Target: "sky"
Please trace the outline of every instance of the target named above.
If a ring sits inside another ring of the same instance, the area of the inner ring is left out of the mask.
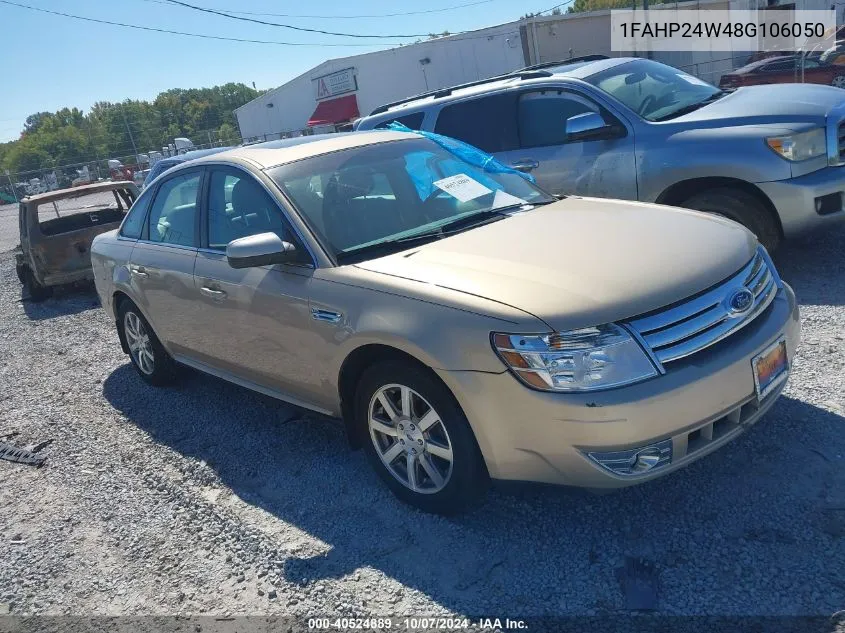
[[[294,31],[289,29],[238,21],[175,5],[166,0],[13,0],[17,3],[87,17],[149,27],[236,38],[308,43],[303,46],[229,42],[144,31],[72,19],[0,3],[0,30],[4,60],[0,86],[0,141],[17,139],[27,116],[38,111],[55,111],[63,107],[77,107],[85,111],[95,102],[154,98],[158,93],[171,88],[207,87],[230,82],[241,82],[262,89],[274,88],[328,59],[388,48],[385,44],[411,43],[418,38],[360,39]],[[515,20],[524,14],[550,8],[556,0],[430,0],[422,3],[403,0],[322,0],[309,2],[286,0],[183,0],[196,6],[233,12],[288,14],[295,17],[244,15],[251,18],[328,31],[365,34],[420,34],[463,31]],[[424,14],[385,16],[405,12],[429,11],[446,8],[450,10]]]

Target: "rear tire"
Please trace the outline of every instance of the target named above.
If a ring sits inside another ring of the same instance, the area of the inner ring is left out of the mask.
[[[26,292],[29,296],[30,301],[37,303],[41,302],[52,296],[52,287],[41,285],[37,280],[29,267],[25,265],[21,265],[16,267],[19,278],[23,284]]]
[[[405,361],[385,361],[365,370],[357,386],[354,403],[355,421],[368,459],[382,480],[399,499],[425,512],[447,515],[466,510],[480,500],[489,481],[484,461],[468,421],[447,388],[423,369]]]
[[[841,88],[845,88],[845,74],[841,75],[837,75],[832,78],[831,85],[835,87]]]
[[[134,303],[128,299],[123,299],[118,308],[118,326],[121,335],[130,349],[129,356],[134,367],[143,380],[154,386],[166,386],[174,383],[177,376],[177,366],[174,360],[164,348],[148,322]]]
[[[687,208],[707,212],[726,217],[743,225],[756,235],[759,241],[770,253],[774,253],[780,245],[781,237],[779,226],[768,210],[753,195],[739,189],[725,187],[711,189],[694,195],[678,205]]]

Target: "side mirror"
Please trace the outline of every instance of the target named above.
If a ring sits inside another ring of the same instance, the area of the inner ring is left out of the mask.
[[[288,242],[283,241],[276,233],[267,232],[233,240],[226,247],[227,260],[230,266],[237,269],[287,263],[294,263],[300,261],[300,255],[295,246]]]
[[[593,140],[606,137],[613,127],[607,123],[600,114],[593,112],[588,112],[573,116],[567,119],[565,128],[567,141]]]

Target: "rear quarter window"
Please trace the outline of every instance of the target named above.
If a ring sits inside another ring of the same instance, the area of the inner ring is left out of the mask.
[[[387,129],[392,122],[397,122],[413,130],[421,130],[425,112],[416,112],[407,115],[388,119],[375,126],[375,129]]]

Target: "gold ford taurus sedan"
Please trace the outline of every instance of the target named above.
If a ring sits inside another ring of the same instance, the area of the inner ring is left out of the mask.
[[[171,169],[143,192],[118,230],[98,236],[92,247],[92,263],[103,306],[114,317],[122,346],[143,379],[154,385],[166,384],[180,363],[344,421],[353,445],[363,446],[375,470],[398,497],[424,510],[448,513],[479,497],[490,477],[609,489],[641,482],[679,469],[736,437],[770,408],[785,384],[801,331],[795,297],[752,234],[732,221],[702,213],[642,203],[573,197],[557,200],[485,154],[431,135],[383,131],[294,139],[235,149]]]

